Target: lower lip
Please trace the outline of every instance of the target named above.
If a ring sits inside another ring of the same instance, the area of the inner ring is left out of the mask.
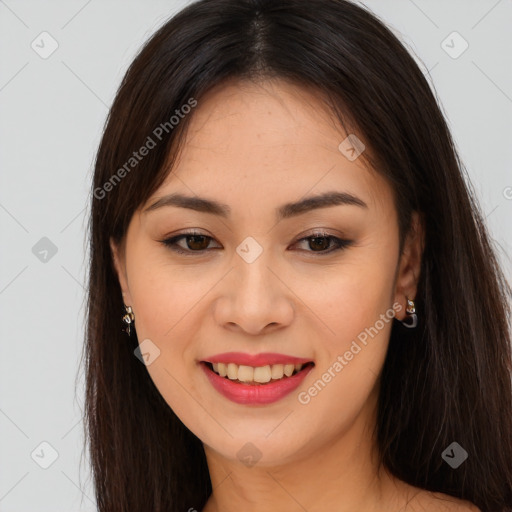
[[[266,384],[254,385],[238,383],[225,377],[222,377],[213,371],[202,361],[200,365],[214,388],[225,397],[234,402],[240,404],[267,404],[275,402],[281,399],[296,389],[313,368],[315,365],[310,365],[292,376],[283,378]]]

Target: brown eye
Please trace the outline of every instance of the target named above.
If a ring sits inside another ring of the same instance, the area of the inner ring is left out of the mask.
[[[202,235],[190,235],[185,237],[186,243],[188,248],[197,251],[205,250],[208,246],[209,242],[208,239],[210,238]]]
[[[296,243],[307,242],[309,248],[306,252],[318,253],[319,256],[328,254],[346,248],[352,244],[352,240],[344,240],[326,233],[316,233],[311,236],[303,238]]]
[[[330,242],[330,238],[328,237],[310,237],[309,239],[309,243],[310,247],[316,251],[316,250],[323,251],[329,248]]]
[[[161,241],[162,244],[176,252],[183,254],[201,253],[207,251],[209,245],[213,238],[203,234],[194,232],[189,232]],[[184,239],[184,245],[180,245],[178,244]]]

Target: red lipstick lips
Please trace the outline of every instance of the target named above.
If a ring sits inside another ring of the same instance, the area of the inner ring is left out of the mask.
[[[264,353],[253,355],[237,352],[230,352],[213,356],[201,361],[200,365],[213,387],[222,395],[235,403],[249,405],[268,404],[278,401],[296,389],[314,367],[314,362],[308,359],[274,353]],[[289,377],[284,374],[282,378],[265,383],[249,383],[232,380],[227,377],[222,377],[213,370],[210,363],[220,363],[242,365],[254,367],[270,366],[280,364],[304,364],[300,371]]]

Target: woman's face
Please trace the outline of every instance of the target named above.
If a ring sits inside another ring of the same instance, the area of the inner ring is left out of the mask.
[[[414,297],[419,262],[408,238],[403,259],[399,261],[398,221],[389,185],[376,173],[367,169],[319,100],[313,93],[280,80],[262,84],[232,83],[217,87],[197,103],[181,156],[165,182],[133,216],[122,249],[112,246],[125,303],[133,308],[138,339],[147,360],[147,370],[164,399],[183,422],[208,448],[228,459],[272,465],[303,456],[350,433],[361,437],[365,425],[374,421],[378,377],[385,358],[393,317],[405,318],[405,296]],[[216,375],[203,363],[230,351],[248,356],[272,353],[276,358],[265,355],[258,361],[222,355],[219,362],[230,363],[228,378]],[[292,378],[282,374],[295,358],[313,362]],[[191,231],[200,236],[184,236],[168,247],[162,242]],[[307,201],[325,194],[334,195],[322,205]],[[183,196],[190,200],[164,201],[171,194]],[[206,209],[199,199],[223,205]]]

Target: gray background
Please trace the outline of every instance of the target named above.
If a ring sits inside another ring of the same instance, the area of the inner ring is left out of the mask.
[[[0,333],[3,353],[0,359],[0,511],[95,511],[87,453],[82,453],[83,376],[78,374],[84,324],[84,286],[87,267],[87,199],[95,154],[108,109],[122,77],[138,48],[167,18],[188,2],[166,1],[46,1],[0,0],[0,108],[1,152],[0,222],[2,237],[0,256]],[[512,4],[510,0],[385,0],[372,0],[364,3],[385,20],[414,54],[435,88],[478,197],[510,281],[512,197],[512,77],[510,57],[512,46]],[[39,53],[50,50],[53,37],[59,48],[45,59]],[[455,30],[470,46],[456,59],[465,42],[458,36],[448,36]],[[51,36],[39,36],[46,30]]]

